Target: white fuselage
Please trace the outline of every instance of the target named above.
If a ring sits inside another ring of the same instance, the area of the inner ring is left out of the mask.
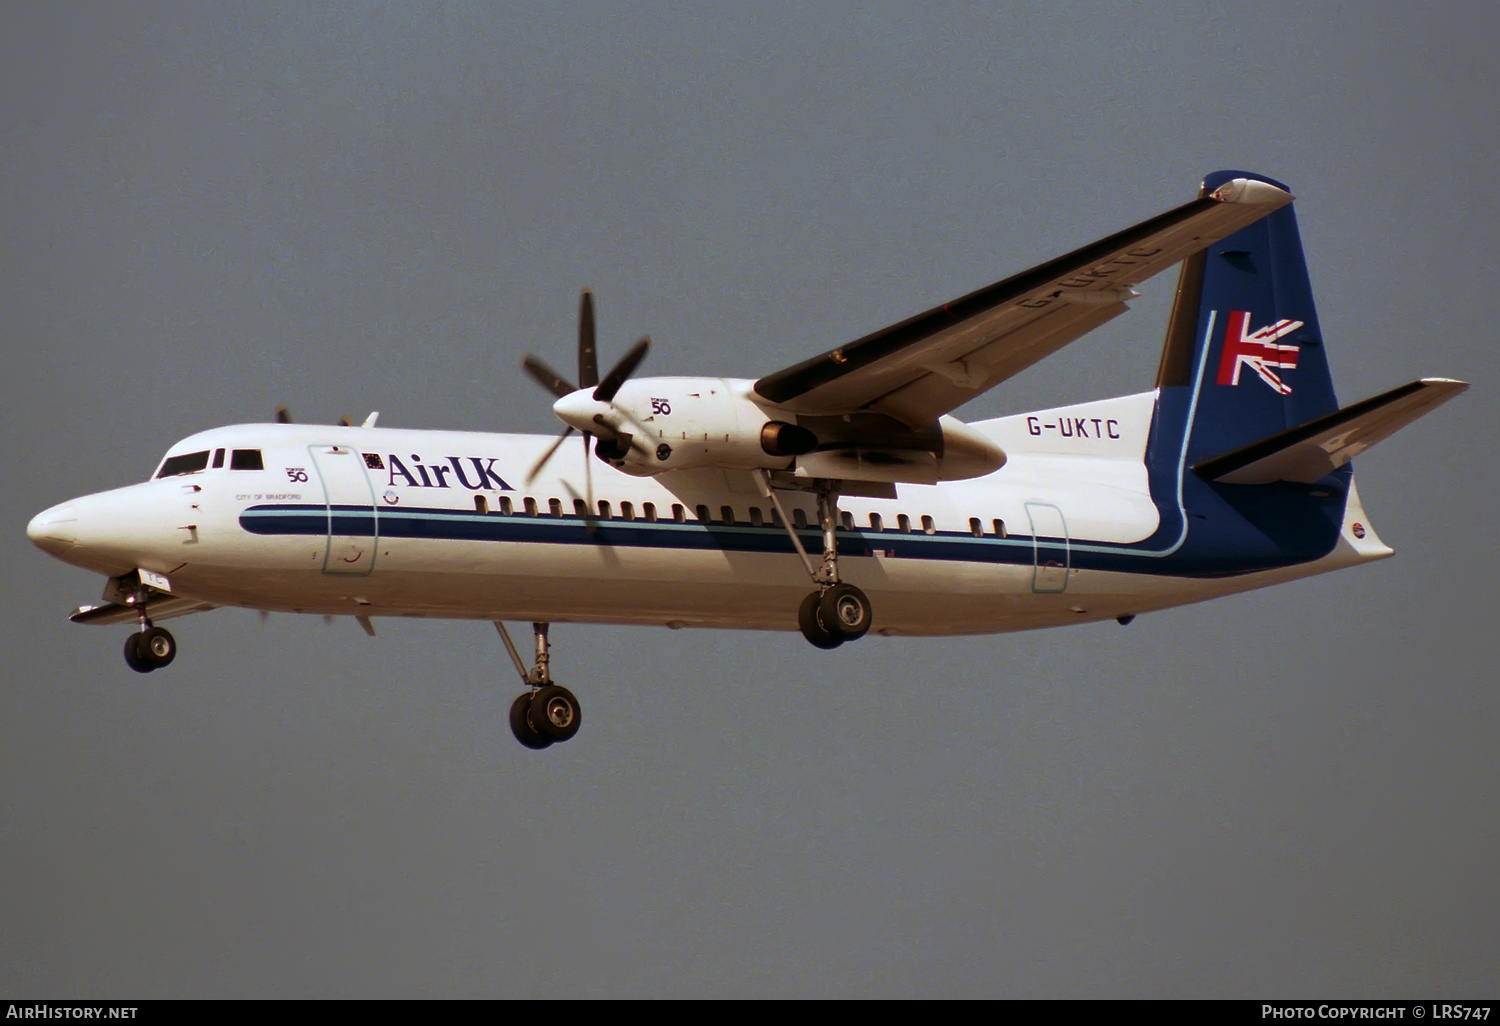
[[[209,466],[66,502],[37,516],[28,530],[37,544],[65,561],[115,577],[142,569],[169,579],[171,594],[211,605],[340,615],[433,617],[793,630],[809,578],[752,472],[704,468],[644,477],[622,473],[586,456],[575,434],[528,486],[526,473],[553,440],[540,436],[307,425],[239,425],[199,433],[173,446],[168,458],[207,451]],[[1312,563],[1238,576],[1194,577],[1153,572],[1150,553],[1117,569],[1079,569],[1072,553],[1120,551],[1153,535],[1163,521],[1143,464],[1154,398],[1146,394],[971,425],[1006,451],[1007,465],[983,478],[932,485],[898,484],[896,498],[841,497],[840,573],[870,596],[876,634],[930,635],[999,632],[1126,616],[1306,576],[1390,553],[1363,523],[1357,494],[1351,492],[1339,543],[1331,554]],[[779,489],[779,496],[816,561],[820,549],[812,494]],[[220,452],[257,451],[261,469],[236,469]]]

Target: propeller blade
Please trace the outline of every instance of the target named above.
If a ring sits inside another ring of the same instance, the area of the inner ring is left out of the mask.
[[[584,432],[584,459],[587,499],[590,510],[595,508],[591,465],[593,438],[591,432]]]
[[[590,290],[584,289],[581,297],[579,321],[578,370],[579,388],[591,388],[599,385],[599,377],[595,338],[595,322],[592,298]]]
[[[529,353],[523,361],[523,369],[559,399],[578,390],[570,381],[560,375],[540,359]]]
[[[348,415],[340,416],[339,425],[344,427],[348,427],[352,426],[352,421]]]
[[[609,372],[594,391],[593,398],[598,401],[611,402],[620,388],[644,358],[649,348],[649,337],[642,337]]]
[[[608,423],[601,414],[596,414],[593,418],[594,423],[603,427],[601,434],[612,434],[617,437],[623,437],[630,440],[631,447],[643,453],[649,451],[642,445],[634,441],[634,436],[623,430],[621,425]],[[654,430],[634,416],[631,412],[623,407],[611,405],[612,412],[637,429],[643,437],[650,438],[654,436]]]
[[[553,443],[531,469],[526,479],[526,484],[529,486],[565,440],[575,429],[570,425]]]
[[[586,531],[590,534],[596,533],[598,526],[598,517],[596,508],[589,502],[585,507],[586,511],[583,515]],[[562,483],[563,487],[574,501],[576,507],[583,499],[565,479]]]
[[[275,415],[275,419],[278,424],[291,424],[292,420],[286,405],[280,405],[276,408]]]

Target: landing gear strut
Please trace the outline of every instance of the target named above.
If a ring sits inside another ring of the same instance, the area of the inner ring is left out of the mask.
[[[493,621],[510,656],[528,690],[519,695],[510,706],[509,723],[514,736],[526,748],[539,750],[570,739],[576,734],[581,724],[581,705],[570,691],[554,683],[549,673],[549,623],[533,622],[535,653],[533,665],[528,669],[522,661],[503,624],[499,621]]]
[[[767,477],[762,477],[762,489],[775,507],[817,590],[804,599],[798,611],[798,624],[805,638],[817,648],[833,649],[848,641],[860,638],[868,631],[872,621],[872,607],[865,593],[854,585],[839,580],[836,531],[838,519],[838,482],[820,482],[816,490],[818,519],[822,535],[823,553],[821,565],[814,566]]]

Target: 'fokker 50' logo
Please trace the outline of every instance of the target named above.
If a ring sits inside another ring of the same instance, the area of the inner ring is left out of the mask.
[[[1246,311],[1230,311],[1217,380],[1219,385],[1239,385],[1241,368],[1247,366],[1279,394],[1290,395],[1293,389],[1278,376],[1273,368],[1296,369],[1300,347],[1294,344],[1277,346],[1276,341],[1302,327],[1304,322],[1284,319],[1269,326],[1252,331],[1248,329],[1250,314]]]

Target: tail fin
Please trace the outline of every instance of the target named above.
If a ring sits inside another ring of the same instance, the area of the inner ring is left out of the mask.
[[[1293,207],[1289,204],[1184,262],[1157,381],[1163,403],[1182,417],[1167,415],[1157,427],[1162,453],[1181,459],[1181,430],[1190,432],[1185,453],[1187,466],[1200,463],[1337,411],[1338,406],[1325,353]],[[1202,188],[1205,195],[1233,178],[1247,178],[1287,189],[1281,182],[1243,171],[1223,170],[1206,176]]]

